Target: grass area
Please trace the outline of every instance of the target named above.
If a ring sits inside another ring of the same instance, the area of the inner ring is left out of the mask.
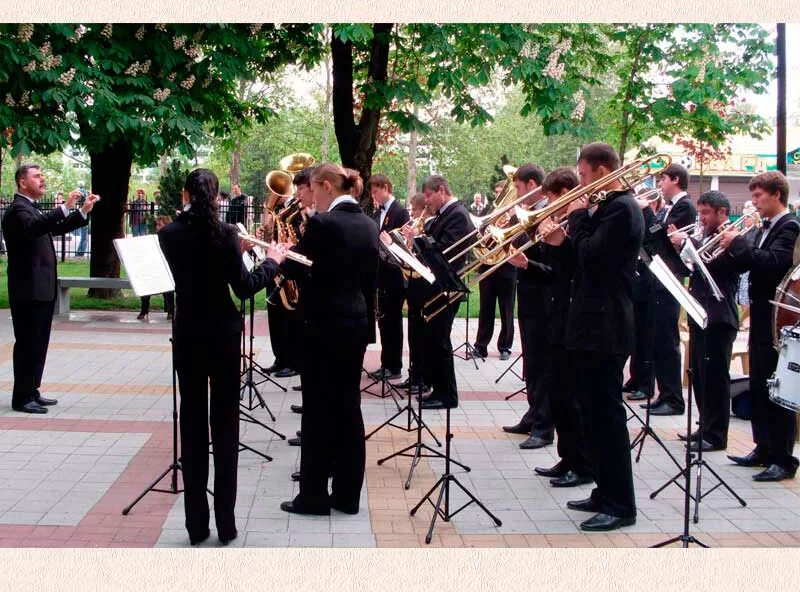
[[[70,292],[70,307],[74,310],[138,310],[140,306],[140,299],[134,295],[133,290],[123,290],[123,297],[109,300],[90,298],[87,294],[89,289],[82,289],[72,288]],[[58,262],[57,274],[62,277],[89,277],[89,260],[74,259],[69,259],[64,262]],[[6,266],[8,260],[4,257],[0,257],[0,308],[9,308]],[[470,295],[470,318],[477,318],[479,307],[479,295],[477,290]],[[151,311],[163,311],[163,297],[154,295],[151,300]],[[262,310],[266,305],[266,291],[261,291],[256,297],[257,306]],[[466,315],[466,303],[462,303],[457,316],[463,319]],[[125,277],[124,268],[121,275]]]

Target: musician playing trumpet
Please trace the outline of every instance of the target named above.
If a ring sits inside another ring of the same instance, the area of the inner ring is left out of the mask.
[[[732,228],[723,232],[720,245],[738,270],[751,272],[749,289],[751,317],[748,347],[750,366],[750,390],[753,408],[751,421],[755,448],[745,456],[728,456],[737,465],[750,467],[767,466],[764,470],[752,477],[758,481],[778,481],[794,477],[798,466],[798,460],[793,454],[796,431],[795,413],[770,401],[768,394],[767,380],[777,368],[778,352],[773,348],[772,307],[770,300],[774,298],[776,288],[792,265],[794,245],[800,232],[800,223],[788,210],[789,183],[779,171],[768,171],[754,176],[749,183],[752,201],[763,221],[763,227],[756,232],[753,244],[749,243],[742,231]]]
[[[691,448],[696,451],[699,446],[703,451],[722,450],[726,448],[730,413],[730,379],[729,368],[733,345],[738,329],[738,310],[735,297],[738,286],[739,274],[729,257],[718,257],[707,264],[707,270],[722,293],[724,299],[718,300],[712,293],[699,268],[695,267],[690,277],[689,291],[708,313],[708,325],[703,339],[700,327],[689,317],[691,365],[693,372],[693,391],[701,419],[702,432],[691,433]],[[727,226],[730,204],[724,194],[718,191],[708,191],[698,198],[697,209],[703,232],[703,238],[692,238],[682,231],[673,235],[669,239],[679,249],[685,240],[691,240],[701,253],[714,245],[714,238]],[[683,440],[686,435],[678,435]]]

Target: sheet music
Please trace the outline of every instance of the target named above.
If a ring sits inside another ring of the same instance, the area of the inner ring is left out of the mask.
[[[664,261],[659,255],[654,255],[648,266],[650,270],[653,274],[676,299],[698,326],[705,329],[708,323],[708,317],[706,311],[700,304],[685,288],[681,282],[679,282],[669,269]]]
[[[714,297],[719,301],[723,300],[724,296],[702,260],[691,239],[687,239],[680,255],[682,260],[690,262],[694,269],[699,269],[702,277],[711,290]]]
[[[393,242],[386,247],[391,253],[431,284],[435,283],[435,276],[431,270],[416,259],[413,255],[409,253],[397,244]]]
[[[159,244],[158,236],[154,234],[130,238],[116,239],[113,242],[119,258],[126,270],[133,289],[137,296],[144,296],[173,291],[175,287],[174,279]]]

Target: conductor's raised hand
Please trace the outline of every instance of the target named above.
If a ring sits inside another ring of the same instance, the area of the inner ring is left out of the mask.
[[[97,202],[101,199],[100,196],[92,193],[90,193],[87,197],[84,203],[81,207],[82,212],[87,215],[91,212],[96,202]]]
[[[72,190],[69,194],[68,198],[66,200],[63,205],[69,210],[72,210],[75,206],[78,200],[82,196],[81,192],[77,190]]]

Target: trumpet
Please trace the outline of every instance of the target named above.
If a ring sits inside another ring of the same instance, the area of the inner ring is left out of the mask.
[[[486,232],[492,238],[495,246],[487,248],[485,236],[472,246],[478,248],[479,253],[475,261],[464,266],[456,273],[463,280],[481,265],[491,262],[491,268],[479,276],[479,280],[471,280],[466,286],[472,287],[493,273],[514,256],[517,251],[510,248],[517,239],[529,234],[545,219],[550,217],[574,201],[586,198],[590,205],[596,205],[605,200],[609,191],[607,187],[618,182],[630,190],[659,172],[653,165],[661,162],[665,168],[671,163],[671,157],[666,154],[657,154],[650,157],[636,160],[585,186],[579,186],[538,210],[524,210],[516,205],[542,189],[538,188],[520,197],[514,205],[518,223],[505,228],[489,227]],[[428,300],[423,307],[424,310],[443,297],[453,303],[453,297],[443,292]],[[446,303],[424,317],[426,321],[448,307]],[[450,264],[465,252],[450,259]],[[500,260],[492,259],[502,252]]]
[[[237,236],[263,249],[266,249],[273,245],[269,242],[261,240],[240,229]],[[290,250],[286,252],[286,259],[290,260],[308,267],[312,267],[313,261],[302,254]]]
[[[700,259],[705,263],[709,263],[719,257],[725,250],[720,245],[723,233],[728,230],[734,229],[740,232],[740,236],[744,236],[753,229],[760,228],[762,221],[760,216],[757,211],[752,211],[744,214],[734,222],[727,222],[719,227],[716,234],[697,250]],[[749,226],[745,226],[748,220],[754,222]]]
[[[702,233],[702,227],[699,222],[699,217],[696,221],[683,227],[679,228],[667,233],[668,238],[680,233],[686,233],[690,236],[695,237]]]

